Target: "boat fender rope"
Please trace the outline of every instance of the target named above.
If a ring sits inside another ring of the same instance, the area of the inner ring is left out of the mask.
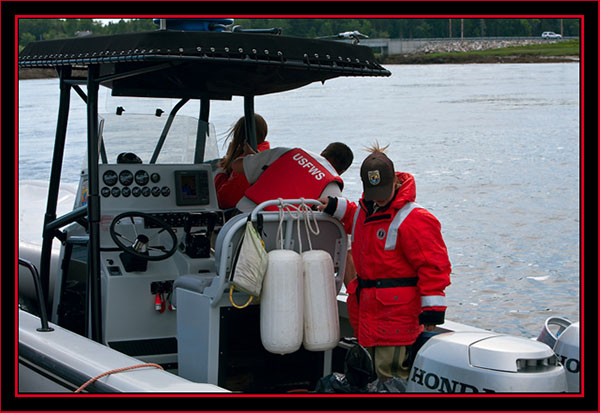
[[[131,366],[115,369],[105,372],[92,378],[85,383],[76,390],[75,389],[74,393],[80,393],[84,389],[90,384],[105,376],[112,374],[130,370],[145,367],[154,367],[164,371],[163,367],[155,363],[147,363]]]
[[[300,234],[300,220],[304,218],[307,239],[309,244],[309,249],[312,250],[312,244],[310,236],[310,232],[317,237],[320,233],[320,230],[317,219],[313,211],[305,202],[305,198],[300,198],[301,202],[299,206],[292,205],[284,202],[282,198],[278,198],[279,202],[278,208],[279,210],[279,224],[276,236],[276,240],[279,239],[281,233],[280,245],[280,249],[283,249],[283,233],[282,228],[283,218],[285,215],[285,211],[289,213],[292,219],[297,221],[297,226],[299,246],[299,252],[303,252],[302,241]],[[297,214],[295,216],[293,211]],[[311,217],[313,222],[311,224]]]

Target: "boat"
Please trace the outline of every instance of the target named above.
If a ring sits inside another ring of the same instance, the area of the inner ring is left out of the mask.
[[[36,217],[41,226],[41,241],[19,240],[18,394],[73,393],[110,393],[275,394],[312,392],[321,380],[344,370],[350,350],[357,348],[350,325],[343,291],[334,298],[338,339],[332,348],[317,350],[304,347],[282,353],[268,351],[261,339],[261,300],[239,308],[249,295],[231,287],[247,222],[261,233],[267,252],[282,248],[298,251],[301,243],[326,252],[338,277],[344,274],[348,240],[338,220],[310,209],[318,200],[271,200],[257,206],[252,213],[231,216],[217,206],[213,177],[217,156],[214,128],[209,121],[211,101],[229,101],[235,96],[243,96],[248,144],[255,148],[254,101],[262,95],[292,90],[338,77],[386,77],[392,74],[378,63],[369,47],[330,40],[283,36],[280,30],[228,30],[232,19],[162,20],[157,31],[31,42],[18,56],[19,68],[55,68],[59,76],[60,102],[52,165],[44,211]],[[579,322],[550,318],[537,339],[506,335],[450,321],[438,327],[418,350],[404,391],[418,393],[562,393],[579,391]],[[87,148],[79,184],[65,196],[59,194],[71,90],[81,97],[87,108]],[[178,101],[167,114],[163,109],[141,114],[128,105],[113,107],[109,113],[99,113],[98,92],[101,85],[128,102],[168,98]],[[198,117],[182,116],[177,112],[190,101],[199,101]],[[23,187],[20,196],[40,200],[40,183]],[[320,227],[318,235],[309,232],[308,219]],[[36,221],[23,218],[21,226]],[[165,153],[170,144],[176,153]]]

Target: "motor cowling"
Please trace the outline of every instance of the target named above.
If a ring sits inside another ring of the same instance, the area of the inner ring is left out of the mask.
[[[568,392],[579,392],[580,386],[580,327],[579,322],[572,323],[571,321],[560,317],[551,317],[546,320],[541,332],[537,339],[539,341],[546,344],[553,349],[558,358],[559,362],[565,367],[567,374]]]
[[[419,351],[412,366],[406,392],[464,393],[567,392],[567,380],[565,370],[552,350],[543,344],[532,340],[489,332],[454,332],[435,335],[427,341]]]
[[[554,347],[554,350],[560,361],[564,366],[567,372],[568,390],[570,392],[579,392],[580,386],[580,351],[579,332],[580,328],[579,321],[570,325],[558,338],[557,342]]]

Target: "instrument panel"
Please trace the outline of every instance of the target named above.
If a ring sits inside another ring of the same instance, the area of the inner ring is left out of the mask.
[[[207,164],[100,164],[99,168],[100,194],[102,211],[160,211],[171,212],[184,211],[188,212],[212,210],[218,210],[218,205],[211,166]]]
[[[168,186],[160,186],[161,177],[160,174],[155,172],[150,175],[146,169],[139,169],[134,172],[128,169],[124,169],[118,173],[113,169],[108,169],[102,173],[102,185],[100,191],[101,196],[107,198],[111,196],[117,198],[121,196],[126,197],[132,196],[135,197],[148,197],[152,196],[157,197],[161,196],[168,197],[172,189]]]
[[[113,248],[114,244],[109,232],[110,226],[116,216],[126,212],[138,212],[148,214],[159,219],[174,230],[179,241],[185,244],[185,254],[191,258],[205,258],[209,255],[210,245],[210,234],[224,224],[224,212],[219,209],[213,177],[212,168],[209,164],[100,164],[99,169],[99,185],[101,209],[101,244],[103,248]],[[151,238],[161,232],[159,226],[149,220],[139,217],[129,220],[125,219],[121,220],[118,232],[128,240],[133,241],[139,232]]]

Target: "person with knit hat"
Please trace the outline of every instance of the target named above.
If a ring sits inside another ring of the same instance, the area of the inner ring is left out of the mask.
[[[410,173],[396,172],[393,163],[384,152],[387,147],[381,148],[376,144],[362,164],[360,173],[364,192],[358,204],[341,197],[329,197],[319,199],[323,204],[317,208],[340,219],[351,238],[352,255],[357,276],[347,282],[347,303],[350,321],[360,345],[368,349],[373,359],[378,379],[383,380],[393,377],[408,379],[410,348],[423,330],[433,331],[436,325],[444,323],[446,305],[444,289],[450,284],[451,265],[446,247],[441,234],[441,224],[431,213],[415,202],[416,196],[415,179]]]

